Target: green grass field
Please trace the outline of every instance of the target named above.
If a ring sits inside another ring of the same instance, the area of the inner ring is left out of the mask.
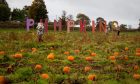
[[[0,76],[4,76],[6,80],[7,79],[13,84],[140,84],[140,75],[136,78],[133,74],[140,74],[140,56],[136,56],[136,48],[140,48],[140,32],[125,32],[121,33],[119,37],[115,37],[112,32],[107,35],[103,34],[105,33],[97,32],[93,34],[91,32],[87,32],[87,34],[81,33],[78,31],[74,31],[70,33],[62,32],[56,32],[50,31],[46,34],[44,34],[43,38],[43,42],[39,43],[37,39],[36,31],[34,30],[27,32],[24,30],[12,29],[8,30],[0,29],[0,52],[4,51],[5,52],[0,54]],[[66,73],[62,70],[66,66],[70,67],[70,72]],[[54,58],[48,60],[48,55],[53,52]],[[49,78],[43,79],[41,74],[48,74]],[[75,60],[70,61],[66,58],[69,56],[73,56]],[[38,70],[34,67],[38,64],[43,67]],[[89,80],[89,75],[92,75],[93,73],[95,77],[91,80]],[[14,57],[17,53],[23,56],[19,58]],[[85,67],[90,67],[90,69],[85,71]],[[86,57],[90,58],[90,61],[87,61]],[[36,48],[38,50],[32,50],[32,48]],[[96,56],[91,55],[93,52]],[[137,65],[138,69],[134,69]]]

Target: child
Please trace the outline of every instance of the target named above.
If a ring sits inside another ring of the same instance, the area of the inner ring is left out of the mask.
[[[37,31],[38,37],[38,41],[40,42],[44,41],[42,39],[42,36],[44,32],[44,26],[42,22],[39,22],[37,26]]]

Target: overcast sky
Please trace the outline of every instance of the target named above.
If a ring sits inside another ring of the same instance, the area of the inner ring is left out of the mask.
[[[62,10],[66,10],[68,15],[71,14],[74,16],[74,19],[78,13],[83,13],[90,17],[91,20],[95,20],[98,17],[103,17],[105,20],[110,21],[116,20],[120,23],[131,25],[133,26],[131,27],[138,27],[138,25],[140,17],[140,0],[44,0],[48,10],[49,14],[48,13],[50,20],[56,19],[54,18],[61,16],[62,12]],[[27,5],[31,5],[31,4],[33,0],[6,0],[11,8],[23,8],[23,6]]]

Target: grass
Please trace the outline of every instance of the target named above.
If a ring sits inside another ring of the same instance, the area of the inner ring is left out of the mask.
[[[6,53],[1,55],[0,56],[0,74],[1,76],[5,76],[12,84],[36,84],[34,83],[41,84],[95,84],[133,84],[139,84],[140,80],[137,80],[133,78],[133,74],[138,73],[136,74],[140,74],[140,69],[136,71],[132,68],[136,65],[140,66],[140,57],[136,56],[135,55],[136,51],[135,53],[136,48],[140,48],[140,36],[139,38],[140,33],[138,32],[122,32],[120,36],[116,38],[116,37],[113,36],[113,33],[109,33],[108,35],[103,34],[105,33],[97,32],[93,34],[91,32],[87,32],[87,34],[81,33],[78,31],[74,31],[70,33],[66,33],[65,31],[61,32],[56,32],[50,31],[46,34],[44,34],[43,38],[43,42],[39,43],[37,39],[36,31],[32,30],[33,31],[27,32],[21,28],[21,30],[17,29],[10,29],[8,30],[0,29],[0,51],[4,51]],[[72,62],[67,60],[67,55],[64,54],[65,50],[66,51],[70,52],[70,55],[74,56],[75,60]],[[114,52],[118,52],[119,54],[120,55],[116,56],[116,60],[117,61],[113,62],[107,58],[113,55]],[[20,59],[16,59],[11,56],[17,53],[21,53],[24,57]],[[96,74],[97,77],[94,81],[88,80],[88,75],[90,74]],[[71,69],[69,74],[63,73],[63,67],[68,66],[69,66]],[[49,75],[49,79],[43,79],[39,76],[43,73],[47,73]],[[54,60],[51,60],[47,58],[48,54],[53,53],[56,55],[55,56]],[[42,69],[38,71],[34,69],[34,68],[36,64],[40,64],[42,65]],[[84,67],[86,66],[90,66],[93,68],[88,72],[84,72]],[[89,56],[92,57],[93,61],[86,61],[85,58]],[[89,55],[93,52],[97,54],[95,57]],[[32,48],[36,48],[37,50],[36,52],[32,53]],[[74,51],[74,50],[80,50],[80,51],[77,55]],[[130,49],[128,51],[124,51],[125,47],[127,47]],[[128,60],[124,60],[124,56],[128,56]],[[121,68],[118,69],[118,66],[121,66]],[[25,50],[22,53],[21,50]]]

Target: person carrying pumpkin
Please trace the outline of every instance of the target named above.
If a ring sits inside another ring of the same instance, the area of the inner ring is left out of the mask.
[[[44,26],[42,21],[40,21],[37,26],[36,28],[37,28],[38,41],[40,42],[44,41],[42,39],[42,37],[44,33]]]

